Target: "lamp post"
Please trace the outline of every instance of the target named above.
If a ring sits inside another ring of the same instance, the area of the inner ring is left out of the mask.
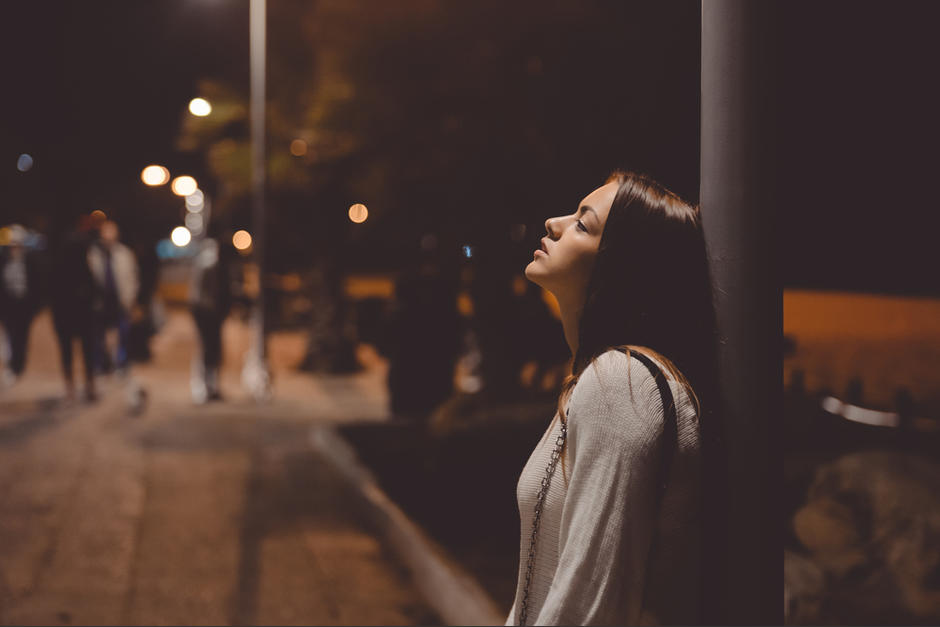
[[[710,529],[712,541],[705,549],[714,553],[724,542],[726,549],[705,563],[720,573],[711,579],[719,591],[705,596],[723,616],[710,618],[720,624],[783,624],[783,526],[780,505],[782,460],[779,455],[783,350],[782,334],[782,299],[775,264],[776,218],[774,183],[773,57],[769,43],[775,34],[774,4],[741,0],[710,0],[702,2],[701,59],[701,200],[704,231],[712,257],[718,321],[722,339],[719,355],[727,455],[709,462],[727,473],[728,499],[724,529]]]
[[[250,86],[251,179],[253,247],[259,280],[259,287],[252,318],[252,339],[242,372],[242,383],[258,402],[271,398],[270,375],[266,362],[264,277],[265,273],[265,207],[264,203],[265,177],[265,75],[266,53],[266,0],[250,0],[249,12],[250,48]]]

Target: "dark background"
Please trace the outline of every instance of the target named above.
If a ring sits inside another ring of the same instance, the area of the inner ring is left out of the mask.
[[[932,184],[937,166],[938,108],[934,79],[938,45],[933,32],[933,5],[927,2],[823,3],[779,3],[779,189],[782,196],[781,271],[786,286],[929,294],[939,293],[932,219],[937,209]],[[28,2],[7,6],[0,32],[2,51],[2,222],[17,220],[43,229],[59,218],[102,208],[143,237],[163,237],[179,218],[169,194],[140,185],[139,171],[147,163],[164,163],[174,172],[190,172],[209,188],[214,184],[202,157],[174,146],[189,99],[199,94],[199,80],[207,77],[247,90],[247,1],[166,0],[159,2]],[[564,40],[518,36],[545,61],[540,80],[528,87],[529,103],[478,106],[490,154],[453,164],[453,180],[424,181],[429,197],[448,201],[403,212],[391,198],[388,220],[418,222],[435,212],[458,222],[452,248],[489,237],[477,222],[501,215],[500,231],[518,221],[531,226],[518,259],[527,258],[545,217],[567,210],[619,164],[645,170],[697,201],[699,8],[697,2],[645,3],[596,2]],[[479,4],[480,21],[446,35],[468,46],[484,37],[478,24],[520,26],[539,10],[563,22],[565,4]],[[519,140],[500,131],[529,115],[549,147],[528,165],[524,149],[500,159]],[[381,269],[391,262],[386,237],[363,230],[354,264]],[[333,194],[342,210],[359,199],[349,184]],[[13,167],[21,151],[33,155],[35,167],[24,175]],[[288,2],[271,0],[269,25]],[[396,231],[403,247],[424,234]],[[293,34],[271,32],[271,46]],[[246,209],[232,219],[248,223]],[[471,196],[465,206],[448,200]],[[516,163],[518,178],[504,175]],[[499,82],[490,96],[499,100]]]

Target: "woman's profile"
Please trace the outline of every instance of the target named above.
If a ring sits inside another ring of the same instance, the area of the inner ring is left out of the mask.
[[[703,454],[710,454],[707,443],[715,438],[714,407],[716,400],[716,331],[709,270],[699,209],[644,175],[617,171],[600,187],[585,197],[575,212],[546,220],[547,235],[525,270],[526,278],[554,294],[559,304],[565,337],[573,356],[572,372],[563,383],[556,415],[526,463],[516,487],[521,523],[520,564],[515,600],[505,624],[692,624],[702,622],[708,576],[703,571]]]

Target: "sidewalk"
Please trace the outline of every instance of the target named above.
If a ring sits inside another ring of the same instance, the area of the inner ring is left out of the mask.
[[[439,622],[404,569],[375,536],[333,466],[311,448],[308,436],[313,425],[385,420],[384,372],[381,360],[365,354],[366,372],[346,377],[315,377],[291,371],[292,360],[299,360],[304,348],[300,334],[277,334],[269,341],[276,399],[259,408],[239,386],[239,369],[248,338],[245,326],[228,320],[223,333],[227,361],[221,377],[225,402],[197,407],[189,401],[189,360],[195,344],[193,325],[184,311],[171,311],[167,325],[153,341],[154,362],[134,368],[133,376],[149,391],[148,408],[138,417],[129,416],[120,381],[102,380],[102,400],[95,405],[61,403],[62,386],[49,313],[43,312],[33,325],[27,370],[21,382],[0,393],[0,624],[427,624]]]

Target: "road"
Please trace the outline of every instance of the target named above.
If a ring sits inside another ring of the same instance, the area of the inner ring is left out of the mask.
[[[276,398],[268,405],[256,406],[238,386],[239,365],[248,341],[246,326],[230,318],[223,332],[227,364],[222,375],[223,402],[198,407],[189,400],[189,364],[196,342],[193,325],[184,311],[170,311],[167,323],[153,342],[154,361],[135,367],[132,376],[149,392],[145,412],[136,416],[128,412],[125,381],[104,379],[99,403],[65,402],[50,319],[45,312],[33,324],[26,375],[12,387],[0,392],[0,624],[425,624],[437,622],[405,572],[366,527],[329,466],[312,452],[308,437],[311,426],[320,423],[386,419],[383,362],[366,351],[361,356],[368,366],[361,374],[341,377],[303,375],[290,370],[304,351],[299,334],[274,334],[270,342]]]

